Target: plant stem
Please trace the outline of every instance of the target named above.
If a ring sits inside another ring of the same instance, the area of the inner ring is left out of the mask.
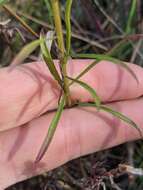
[[[65,53],[65,48],[63,36],[62,25],[61,19],[60,8],[59,0],[51,0],[51,2],[53,13],[54,20],[56,33],[57,37],[58,45],[58,47],[60,51],[60,61],[61,69],[63,80],[63,88],[66,98],[66,103],[69,107],[71,103],[70,96],[69,85],[67,77],[66,79],[67,73],[67,68],[66,70],[67,60],[68,60]]]
[[[62,25],[61,20],[60,9],[59,0],[51,0],[52,7],[54,20],[56,33],[57,37],[58,45],[60,52],[61,50],[62,57],[63,57],[65,52],[64,41],[63,36]]]
[[[62,67],[61,67],[63,78],[63,88],[65,93],[66,101],[66,105],[69,106],[71,105],[70,91],[69,86],[69,81],[67,77],[66,78],[67,74],[67,67],[66,69],[67,61],[67,57],[66,56],[62,58],[64,59],[62,61],[61,59]]]

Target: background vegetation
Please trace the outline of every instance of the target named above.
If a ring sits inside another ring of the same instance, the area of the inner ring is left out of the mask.
[[[114,0],[110,1],[106,0],[77,0],[73,1],[72,18],[72,51],[78,53],[102,53],[114,51],[114,56],[125,61],[129,61],[142,66],[143,64],[143,41],[140,36],[136,36],[133,34],[139,34],[143,33],[143,0]],[[45,174],[18,184],[7,189],[12,190],[19,190],[42,189],[58,190],[63,189],[67,190],[78,189],[84,190],[98,189],[98,184],[101,184],[99,189],[107,188],[105,189],[114,189],[121,190],[119,189],[139,190],[143,189],[143,177],[138,177],[134,175],[126,175],[128,174],[114,176],[115,183],[111,184],[111,180],[105,173],[113,172],[113,169],[117,169],[119,163],[125,163],[135,167],[141,168],[143,163],[143,156],[142,152],[143,148],[143,144],[139,141],[134,143],[128,143],[112,149],[75,160],[55,170]],[[26,31],[16,19],[10,15],[2,8],[0,11],[0,60],[1,66],[7,66],[23,46],[25,44],[36,38]],[[48,0],[41,0],[37,1],[31,0],[12,0],[8,3],[16,10],[18,15],[24,20],[38,33],[43,29],[46,33],[53,28],[51,7]],[[39,52],[38,50],[26,60],[30,61],[39,59]],[[56,47],[52,47],[52,52],[56,59],[57,52]],[[126,39],[126,35],[131,35],[130,39]],[[65,4],[65,0],[61,0],[62,3]],[[8,21],[7,23],[3,24],[3,21]],[[63,21],[63,25],[65,25],[64,20]],[[63,10],[63,16],[64,14],[64,8]]]

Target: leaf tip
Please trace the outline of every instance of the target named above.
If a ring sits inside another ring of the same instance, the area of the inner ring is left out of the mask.
[[[35,160],[34,163],[36,163],[36,164],[40,162],[44,155],[47,149],[47,145],[46,147],[44,146],[43,145],[37,155]]]

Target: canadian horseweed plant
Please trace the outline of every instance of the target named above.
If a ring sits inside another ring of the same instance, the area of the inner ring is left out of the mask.
[[[61,5],[60,0],[49,0],[48,4],[51,6],[52,10],[54,27],[56,35],[56,39],[58,48],[58,54],[57,58],[59,59],[60,69],[60,75],[56,68],[51,54],[51,48],[47,46],[47,41],[52,44],[54,36],[50,36],[47,40],[41,31],[40,35],[33,31],[30,26],[17,15],[15,11],[11,9],[8,5],[5,4],[5,0],[1,0],[0,5],[10,14],[17,19],[24,28],[37,38],[30,43],[24,46],[20,52],[15,58],[13,62],[14,66],[22,62],[26,58],[38,47],[40,47],[43,60],[44,60],[50,72],[53,77],[57,82],[62,92],[59,98],[59,102],[57,110],[52,120],[48,130],[47,134],[38,154],[34,162],[39,162],[43,157],[51,142],[53,138],[61,116],[64,108],[69,108],[73,106],[90,107],[94,107],[99,111],[107,112],[118,118],[138,130],[138,131],[142,137],[141,129],[129,118],[121,113],[114,110],[102,104],[100,98],[96,92],[91,86],[80,80],[80,78],[90,70],[97,64],[102,60],[110,61],[114,64],[119,64],[129,72],[135,79],[138,82],[137,78],[135,74],[127,65],[127,64],[119,60],[112,56],[114,51],[111,51],[105,54],[72,54],[71,47],[71,14],[72,0],[66,0],[65,7],[65,16],[66,38],[64,42],[63,34],[61,16]],[[74,78],[69,77],[67,74],[68,61],[69,59],[74,58],[92,59],[94,61],[78,74],[79,75]],[[70,94],[70,86],[76,83],[89,92],[93,98],[93,102],[72,102]],[[126,30],[128,32],[130,28],[130,19]]]

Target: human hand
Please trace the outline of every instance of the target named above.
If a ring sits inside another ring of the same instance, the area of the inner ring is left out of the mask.
[[[42,161],[36,165],[34,163],[35,158],[43,141],[54,113],[49,113],[39,116],[49,110],[56,108],[58,100],[59,90],[57,85],[52,78],[45,64],[36,62],[24,65],[18,66],[10,72],[9,68],[4,68],[0,70],[0,128],[0,188],[3,189],[15,183],[39,174],[45,171],[48,171],[65,163],[68,161],[81,156],[117,145],[122,143],[140,138],[137,130],[120,121],[109,114],[101,112],[97,113],[95,109],[91,108],[73,108],[64,111],[55,134],[52,142]],[[143,99],[138,97],[143,96],[143,69],[138,66],[129,63],[129,65],[136,75],[139,81],[138,85],[136,81],[126,70],[112,63],[103,61],[82,77],[82,80],[86,82],[96,89],[103,102],[110,102],[108,105],[130,117],[134,121],[141,127],[143,127],[143,120],[142,116],[143,106]],[[92,62],[88,60],[75,60],[69,62],[69,74],[74,77],[88,64]],[[87,101],[91,100],[90,96],[87,91],[86,91],[76,84],[71,87],[71,94],[73,99],[78,99],[81,101]]]

